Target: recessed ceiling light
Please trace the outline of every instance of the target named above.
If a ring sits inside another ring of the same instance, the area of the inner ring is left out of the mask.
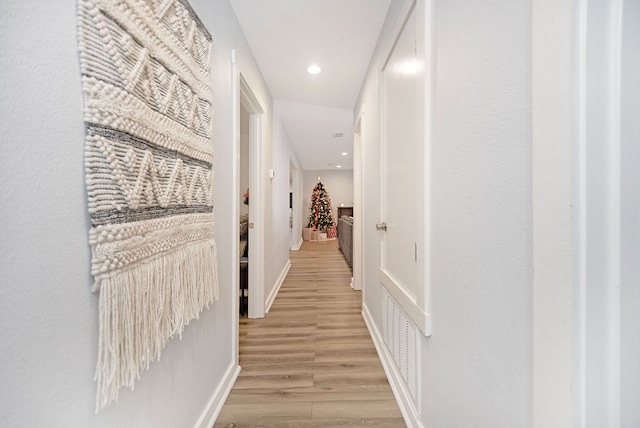
[[[346,152],[342,152],[342,156],[346,156],[349,154]]]
[[[341,168],[341,165],[336,165],[336,168]]]
[[[307,70],[309,74],[315,75],[320,73],[322,71],[320,67],[317,65],[311,65]]]

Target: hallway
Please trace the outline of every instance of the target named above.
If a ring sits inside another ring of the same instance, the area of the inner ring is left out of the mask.
[[[405,427],[404,422],[361,314],[361,292],[353,291],[349,285],[351,272],[337,245],[337,241],[315,242],[305,241],[301,249],[290,253],[292,266],[270,311],[263,319],[240,319],[240,363],[242,370],[217,420],[215,427],[289,427],[366,426]]]

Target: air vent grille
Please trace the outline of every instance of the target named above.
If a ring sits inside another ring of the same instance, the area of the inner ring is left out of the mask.
[[[383,285],[382,292],[383,339],[389,351],[392,355],[396,366],[410,392],[415,403],[417,395],[417,368],[416,363],[417,359],[416,348],[417,328],[409,319],[394,299]]]

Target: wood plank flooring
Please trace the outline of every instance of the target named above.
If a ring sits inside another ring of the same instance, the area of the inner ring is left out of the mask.
[[[240,318],[240,363],[242,370],[216,422],[214,427],[289,427],[293,428],[362,426],[391,427],[406,427],[361,314],[361,292],[353,291],[349,286],[351,272],[335,241],[305,242],[300,250],[291,252],[292,266],[270,311],[265,318],[255,320]]]

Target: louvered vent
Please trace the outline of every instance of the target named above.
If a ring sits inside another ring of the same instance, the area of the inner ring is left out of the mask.
[[[409,319],[383,285],[382,294],[383,339],[394,360],[396,366],[410,392],[415,403],[417,395],[416,391],[417,379],[417,360],[416,347],[417,327]]]

